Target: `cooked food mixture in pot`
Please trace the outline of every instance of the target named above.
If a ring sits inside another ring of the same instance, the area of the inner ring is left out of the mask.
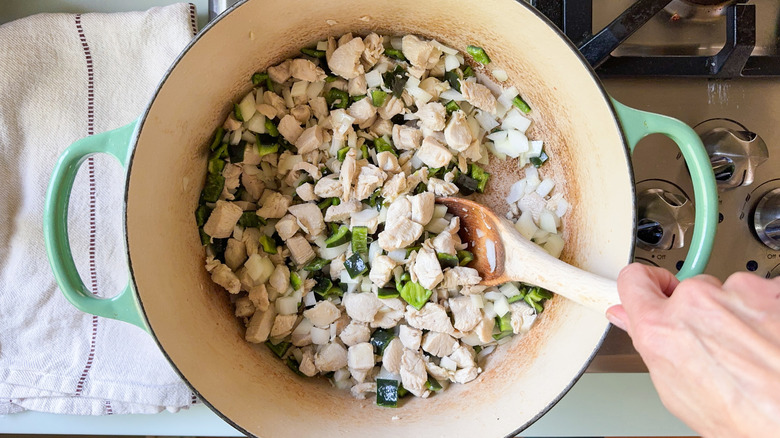
[[[230,293],[236,316],[246,324],[246,341],[265,344],[295,372],[309,377],[320,375],[359,398],[375,392],[378,406],[395,406],[406,393],[425,398],[453,383],[465,384],[480,376],[482,359],[498,346],[529,330],[551,293],[528,285],[510,282],[499,287],[481,287],[479,272],[467,266],[474,256],[459,238],[459,220],[435,202],[437,196],[466,196],[491,190],[490,175],[483,168],[492,160],[515,160],[526,176],[509,189],[507,216],[521,233],[558,258],[564,245],[558,230],[568,205],[549,179],[540,179],[537,169],[547,159],[541,140],[529,140],[525,134],[532,121],[526,116],[531,110],[514,87],[497,86],[507,80],[506,72],[490,68],[488,55],[479,47],[469,46],[464,54],[439,42],[414,36],[381,36],[373,33],[363,38],[347,34],[301,50],[302,54],[251,76],[254,87],[234,108],[210,145],[208,172],[196,216],[212,280]],[[476,70],[489,72],[496,82],[478,81]]]

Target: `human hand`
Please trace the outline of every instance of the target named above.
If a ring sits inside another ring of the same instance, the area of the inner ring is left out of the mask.
[[[780,278],[769,280],[747,273],[734,273],[723,283],[711,276],[700,275],[680,282],[667,270],[633,263],[623,269],[618,278],[618,288],[622,303],[609,309],[606,316],[615,325],[627,331],[648,368],[652,380],[665,406],[694,430],[706,437],[767,437],[780,435]]]

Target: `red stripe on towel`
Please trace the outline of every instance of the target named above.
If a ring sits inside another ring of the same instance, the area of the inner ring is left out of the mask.
[[[190,22],[193,36],[198,33],[197,24],[197,16],[196,7],[193,3],[189,3]]]
[[[96,267],[96,192],[95,163],[93,157],[89,157],[87,162],[89,185],[89,245],[88,249],[89,261],[90,288],[93,294],[97,294],[98,289]],[[91,51],[81,22],[81,14],[76,14],[75,19],[75,25],[85,58],[87,73],[87,135],[94,135],[94,71]],[[92,328],[89,353],[83,370],[78,380],[75,395],[80,396],[84,389],[85,382],[94,361],[95,349],[98,326],[98,316],[92,315]]]

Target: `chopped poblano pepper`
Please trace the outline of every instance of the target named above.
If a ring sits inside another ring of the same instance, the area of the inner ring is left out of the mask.
[[[222,192],[225,180],[225,179],[221,174],[217,173],[209,173],[206,178],[206,180],[202,194],[203,200],[206,202],[216,202]]]
[[[509,332],[502,332],[494,334],[492,336],[496,341],[500,340],[509,336],[513,335],[513,332],[511,331],[507,331]]]
[[[333,286],[333,284],[331,280],[325,277],[319,278],[312,290],[314,293],[323,297],[326,297]]]
[[[260,144],[256,147],[258,147],[258,153],[260,157],[267,155],[275,153],[277,153],[279,149],[279,144],[274,144],[266,145]]]
[[[235,164],[244,161],[244,155],[246,143],[242,141],[238,144],[234,145],[228,145],[228,151],[230,162]]]
[[[381,107],[384,103],[388,94],[385,91],[377,89],[378,90],[373,90],[371,93],[372,102],[373,106],[377,107]]]
[[[328,91],[325,97],[328,105],[330,109],[338,108],[343,109],[347,108],[350,102],[349,95],[346,91],[340,90],[336,88],[332,88],[332,89]]]
[[[491,61],[484,49],[478,46],[468,45],[466,49],[467,53],[473,57],[477,62],[484,64],[489,64]]]
[[[460,92],[460,76],[456,69],[455,70],[451,70],[445,73],[444,77],[446,81],[450,84],[451,88],[456,90],[456,91]]]
[[[431,290],[426,289],[418,283],[411,281],[406,282],[400,290],[400,295],[406,302],[414,307],[418,310],[420,310],[428,300],[432,294]]]
[[[351,100],[352,102],[356,102],[361,100],[367,97],[368,96],[364,94],[362,95],[351,96]]]
[[[378,288],[377,295],[378,293],[378,297],[384,299],[400,297],[398,296],[400,295],[398,290],[394,288]]]
[[[205,233],[205,232],[202,227],[200,229],[199,227],[199,232],[201,240],[202,245],[205,246],[209,244],[211,239],[209,235]]]
[[[337,155],[337,157],[338,161],[342,162],[345,160],[346,156],[350,149],[350,147],[348,146],[338,150]]]
[[[543,149],[542,149],[541,153],[539,157],[533,157],[529,159],[529,160],[534,167],[538,168],[544,164],[548,159],[549,158],[548,156]]]
[[[430,390],[435,392],[441,390],[442,388],[441,384],[435,379],[434,378],[429,376],[429,377],[425,384],[426,388]]]
[[[365,260],[367,261],[368,257],[368,228],[365,226],[356,226],[351,229],[352,237],[352,245],[351,245],[353,253],[358,254]]]
[[[273,238],[266,235],[262,235],[259,240],[264,252],[268,254],[277,254],[277,247],[276,243]]]
[[[319,203],[318,202],[318,207],[322,210],[334,205],[339,205],[340,201],[340,199],[335,197],[331,198],[327,198]]]
[[[366,144],[364,142],[364,144],[360,146],[361,156],[362,154],[361,159],[368,159],[369,157],[368,149]]]
[[[529,293],[524,297],[524,301],[530,306],[534,308],[537,313],[542,313],[543,309],[542,305],[538,302],[534,301],[531,297]]]
[[[475,76],[475,74],[471,66],[466,66],[466,67],[463,71],[463,77],[464,79],[470,77]]]
[[[500,331],[503,332],[508,331],[512,331],[511,320],[511,313],[507,312],[504,316],[500,317],[496,316],[496,324]]]
[[[391,90],[393,95],[397,98],[401,98],[405,85],[408,80],[408,77],[404,68],[399,65],[391,72],[387,72],[382,75],[383,80],[386,87]]]
[[[405,389],[402,384],[400,384],[398,390],[398,397],[401,398],[402,398],[408,395],[409,394],[408,390]]]
[[[383,198],[380,197],[381,191],[381,189],[377,188],[368,199],[363,201],[372,207],[378,207],[380,210],[382,204]]]
[[[427,188],[427,184],[420,182],[416,187],[414,191],[415,194],[419,194],[427,192],[428,186]]]
[[[302,377],[307,377],[306,375],[301,372],[299,368],[299,363],[292,356],[288,356],[285,361],[286,365],[296,374]]]
[[[363,274],[368,271],[368,266],[365,260],[358,254],[354,253],[344,262],[344,266],[351,278],[355,278],[358,276]]]
[[[236,103],[234,103],[234,115],[237,120],[243,122],[244,120],[242,115],[240,109],[239,105]]]
[[[344,291],[342,290],[340,286],[332,286],[326,293],[322,298],[326,298],[332,296],[336,296],[340,297],[343,296]]]
[[[376,382],[377,387],[376,396],[376,403],[378,406],[395,408],[398,406],[399,392],[399,383],[397,380],[381,379],[377,379]]]
[[[454,100],[450,100],[445,106],[447,113],[452,113],[456,111],[460,110],[460,106]]]
[[[197,226],[201,227],[205,224],[209,217],[211,213],[212,209],[205,205],[201,205],[196,209],[195,214]]]
[[[259,85],[268,79],[269,77],[268,73],[264,72],[260,73],[261,72],[257,72],[252,75],[251,80],[252,84],[256,86]]]
[[[268,135],[272,137],[277,137],[279,136],[279,132],[276,124],[270,119],[266,119],[265,126]]]
[[[331,248],[339,246],[344,244],[348,242],[350,238],[350,231],[348,225],[342,225],[326,239],[325,242],[327,248]]]
[[[228,238],[213,238],[210,243],[216,259],[217,259],[224,263],[225,261],[225,251],[227,246]]]
[[[521,293],[508,298],[507,301],[510,304],[520,301],[523,301],[525,297],[525,294],[521,292]]]
[[[326,54],[326,52],[321,50],[318,50],[310,48],[303,48],[299,51],[304,54],[312,57],[319,58],[325,58]]]
[[[391,58],[397,59],[402,61],[406,61],[406,59],[401,50],[398,50],[393,48],[389,48],[385,50],[384,54]]]
[[[313,260],[306,265],[305,265],[303,269],[310,272],[319,271],[323,269],[326,265],[330,263],[330,260],[325,259],[317,257]]]
[[[265,220],[258,216],[255,211],[245,211],[239,219],[238,224],[245,228],[249,227],[250,228],[256,228],[260,226],[261,222],[265,222]]]
[[[480,193],[484,193],[490,174],[482,169],[482,168],[475,164],[470,164],[470,176],[475,179],[478,183],[477,191]]]
[[[474,256],[472,252],[465,250],[461,250],[457,251],[457,256],[459,260],[459,265],[461,266],[465,266],[473,260],[474,260]]]
[[[406,257],[408,258],[414,250],[415,251],[419,251],[421,248],[421,246],[414,246],[406,248]]]
[[[470,195],[477,191],[479,187],[479,181],[467,175],[460,173],[453,182],[458,188],[461,193],[466,196]]]
[[[281,358],[287,351],[291,345],[289,342],[281,342],[277,344],[273,344],[270,340],[266,342],[267,347],[279,357]]]
[[[382,137],[379,137],[374,140],[374,144],[378,153],[387,151],[392,153],[397,156],[398,155],[393,146],[389,141]]]
[[[459,265],[459,261],[457,256],[444,253],[437,253],[437,257],[442,268],[442,269],[455,267]]]
[[[374,346],[374,350],[375,354],[380,355],[384,354],[385,349],[389,344],[395,337],[393,329],[387,329],[379,328],[374,331],[370,338],[370,343]]]
[[[222,141],[224,136],[224,131],[223,127],[220,126],[216,131],[214,137],[214,138],[210,146],[210,150],[212,151],[216,150]]]
[[[522,112],[526,114],[530,113],[531,109],[529,105],[518,95],[513,99],[512,104]]]
[[[297,272],[292,271],[290,274],[290,284],[293,289],[293,290],[297,291],[298,290],[302,287],[303,283],[303,282]]]

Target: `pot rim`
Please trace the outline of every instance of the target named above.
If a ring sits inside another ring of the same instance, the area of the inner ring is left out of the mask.
[[[233,421],[207,400],[180,370],[164,348],[149,321],[143,301],[137,290],[127,230],[127,210],[130,185],[129,185],[138,139],[154,102],[173,71],[190,50],[216,24],[251,0],[240,0],[204,26],[182,50],[164,74],[140,116],[131,141],[133,145],[128,160],[125,182],[123,213],[124,236],[129,270],[129,281],[133,287],[140,311],[145,321],[148,332],[176,373],[202,402],[213,412],[232,427],[247,436],[257,437]],[[634,259],[636,232],[636,195],[635,178],[628,141],[616,111],[607,92],[594,70],[581,54],[574,43],[542,13],[522,0],[514,0],[520,7],[524,7],[550,27],[559,38],[569,47],[588,73],[594,85],[608,104],[610,112],[623,144],[623,151],[627,164],[628,175],[631,183],[633,226],[632,224],[631,246],[627,263],[631,263]],[[594,346],[593,350],[581,368],[563,390],[533,417],[505,436],[514,437],[537,421],[562,399],[580,379],[594,358],[612,327],[612,323],[608,323],[600,339]]]

